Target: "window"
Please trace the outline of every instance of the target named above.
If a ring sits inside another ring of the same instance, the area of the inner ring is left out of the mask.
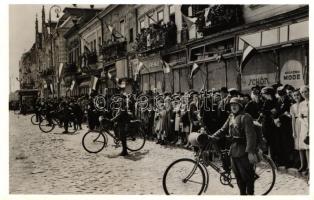
[[[101,46],[102,44],[101,37],[99,35],[98,40],[98,45]]]
[[[129,42],[132,43],[133,41],[133,28],[130,28],[129,31]]]
[[[308,21],[302,21],[304,22],[300,22],[293,24],[292,23],[289,27],[289,40],[293,40],[298,39],[309,37],[309,26]]]
[[[164,17],[164,14],[163,9],[161,12],[160,10],[157,14],[157,20],[158,22],[163,21]]]
[[[153,14],[147,15],[148,17],[148,24],[150,25],[155,23],[154,19],[153,18]]]
[[[286,42],[288,39],[288,26],[283,26],[285,27],[280,27],[280,37],[279,35],[280,39],[280,42]]]
[[[278,28],[274,28],[276,29],[273,29],[265,31],[262,32],[262,46],[264,46],[278,43],[279,42],[278,33]]]
[[[126,21],[122,20],[120,22],[120,32],[124,37],[125,33],[125,22]]]
[[[145,28],[144,20],[141,20],[140,23],[140,33],[142,29]]]
[[[172,6],[169,6],[169,13],[170,15],[174,13],[175,13],[175,9],[174,5],[170,5]]]

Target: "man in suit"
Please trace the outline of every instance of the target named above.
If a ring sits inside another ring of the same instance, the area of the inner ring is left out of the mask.
[[[254,128],[253,122],[253,118],[248,114],[244,113],[242,104],[241,100],[237,97],[233,97],[230,101],[230,109],[231,113],[222,128],[220,129],[209,138],[213,140],[217,140],[225,136],[230,139],[231,144],[230,147],[229,154],[231,158],[231,166],[237,180],[237,182],[241,195],[254,195],[254,171],[253,164],[257,163],[256,148],[256,134]]]

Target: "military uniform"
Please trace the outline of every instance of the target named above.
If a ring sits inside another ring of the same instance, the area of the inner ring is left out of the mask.
[[[250,194],[250,195],[254,194],[254,172],[253,165],[249,161],[248,157],[248,153],[256,153],[256,134],[254,129],[253,120],[251,116],[243,112],[236,114],[230,114],[227,120],[223,126],[212,137],[220,138],[225,135],[231,139],[231,144],[229,152],[231,159],[231,166],[234,173],[236,177],[238,186],[240,190],[240,194],[243,195]]]

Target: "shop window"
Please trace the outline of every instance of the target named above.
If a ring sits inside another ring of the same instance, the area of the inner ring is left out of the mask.
[[[304,21],[299,23],[291,24],[289,27],[289,40],[293,40],[298,39],[309,37],[309,26],[308,21]]]
[[[257,33],[250,34],[248,35],[240,36],[240,38],[238,42],[238,50],[242,50],[243,48],[244,43],[241,39],[243,39],[244,40],[254,47],[259,47],[261,44],[261,32],[257,32]]]
[[[284,42],[288,41],[288,26],[283,26],[285,27],[280,27],[280,42]]]
[[[278,43],[279,42],[278,35],[278,28],[274,28],[276,29],[273,29],[265,31],[262,32],[262,46],[264,46]]]

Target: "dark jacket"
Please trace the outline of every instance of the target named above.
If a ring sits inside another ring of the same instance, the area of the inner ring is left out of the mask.
[[[227,120],[220,130],[219,128],[219,130],[212,136],[220,138],[225,135],[229,137],[231,137],[232,141],[229,152],[230,156],[235,158],[244,156],[247,153],[255,153],[256,151],[256,133],[254,129],[253,119],[249,114],[242,112],[236,115],[232,114],[230,114]]]

